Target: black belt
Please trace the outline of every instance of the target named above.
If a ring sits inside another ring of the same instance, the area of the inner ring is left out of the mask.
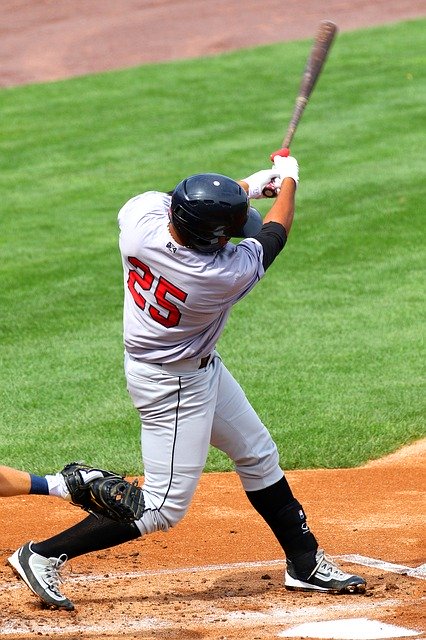
[[[208,364],[211,358],[212,354],[210,352],[210,354],[206,356],[201,358],[199,367],[197,368],[200,369],[205,368]],[[163,366],[164,363],[152,363],[159,366]],[[164,365],[167,366],[167,364]]]

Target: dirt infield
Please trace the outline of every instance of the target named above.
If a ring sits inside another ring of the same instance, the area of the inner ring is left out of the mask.
[[[311,527],[330,555],[339,557],[343,568],[364,574],[369,584],[366,596],[331,596],[286,592],[281,584],[284,567],[282,552],[266,525],[250,508],[235,473],[204,475],[186,519],[168,534],[158,534],[116,548],[73,560],[62,591],[76,603],[75,613],[45,610],[13,574],[5,562],[9,554],[29,539],[39,540],[81,520],[81,512],[58,499],[34,496],[0,500],[2,527],[0,539],[0,635],[13,639],[41,637],[71,639],[92,638],[162,640],[265,640],[289,631],[295,637],[306,637],[307,632],[290,631],[301,623],[340,620],[372,620],[408,629],[425,638],[426,554],[425,494],[426,478],[426,439],[386,458],[357,469],[288,472],[288,477],[295,493],[305,507]],[[51,80],[153,61],[213,54],[221,51],[302,37],[312,37],[320,19],[335,19],[341,31],[425,15],[423,0],[328,0],[325,4],[311,0],[216,1],[172,0],[1,0],[0,87]]]
[[[287,592],[282,585],[284,565],[281,550],[267,527],[250,506],[235,474],[204,474],[187,517],[174,530],[166,534],[157,534],[102,552],[72,560],[62,591],[75,602],[76,611],[71,613],[45,610],[21,582],[16,581],[6,562],[7,555],[29,539],[41,539],[81,520],[80,510],[57,499],[33,496],[1,500],[3,528],[0,549],[0,634],[14,639],[37,635],[59,638],[141,638],[145,640],[234,639],[257,640],[277,637],[279,633],[304,622],[364,618],[412,630],[425,637],[426,566],[425,561],[426,530],[424,502],[426,439],[389,457],[357,469],[309,471],[292,471],[287,474],[295,492],[306,508],[312,528],[330,556],[339,557],[343,568],[361,573],[369,583],[365,596],[334,596]]]

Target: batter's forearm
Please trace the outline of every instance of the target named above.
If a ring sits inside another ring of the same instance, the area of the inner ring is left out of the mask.
[[[244,190],[248,195],[249,192],[249,187],[248,183],[243,180],[240,180],[236,181]]]
[[[273,205],[267,214],[264,219],[264,223],[271,222],[276,222],[284,226],[288,237],[293,221],[295,206],[295,200],[296,184],[293,178],[285,178],[281,185],[280,191]]]

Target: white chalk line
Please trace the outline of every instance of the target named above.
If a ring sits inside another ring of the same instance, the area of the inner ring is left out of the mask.
[[[399,600],[394,599],[381,602],[368,603],[352,600],[344,604],[331,604],[326,607],[310,606],[292,609],[272,608],[265,612],[242,611],[229,612],[215,607],[210,614],[203,616],[202,623],[219,625],[224,627],[235,626],[239,627],[270,624],[275,625],[283,624],[288,625],[295,624],[301,621],[323,619],[328,616],[365,614],[371,611],[401,604]],[[243,562],[200,566],[184,567],[173,569],[157,569],[138,571],[108,573],[107,575],[96,574],[69,576],[67,582],[82,584],[89,582],[134,579],[152,576],[177,575],[206,572],[215,572],[245,569],[280,567],[285,565],[284,558],[266,561]],[[122,629],[123,621],[109,622],[105,621],[96,625],[82,622],[77,625],[75,623],[63,626],[46,624],[29,621],[24,625],[21,618],[6,622],[0,628],[0,636],[7,636],[40,632],[59,636],[78,631],[88,633],[119,633]],[[415,568],[353,554],[336,556],[335,558],[347,562],[375,568],[386,572],[410,575],[411,577],[424,579],[426,575],[426,564]],[[126,628],[130,631],[146,631],[154,628],[175,626],[176,622],[158,618],[147,617],[142,619],[126,619]],[[0,584],[0,590],[18,589],[26,586],[20,581],[17,585]],[[412,601],[412,605],[418,605],[418,601]]]
[[[343,555],[334,557],[338,560],[342,560],[350,563],[379,569],[386,572],[399,574],[420,579],[426,579],[426,563],[413,568],[407,566],[374,559],[356,554],[351,554],[347,555]]]
[[[199,566],[187,567],[176,569],[158,569],[120,573],[122,572],[112,573],[108,572],[108,578],[113,579],[132,578],[142,578],[148,576],[209,572],[259,568],[265,568],[277,566],[285,566],[285,559],[275,559],[277,560],[246,562]],[[389,573],[394,573],[407,575],[415,578],[426,579],[426,565],[424,564],[414,568],[367,557],[355,554],[335,556],[335,559],[354,564],[376,568]],[[89,576],[75,576],[71,579],[76,582],[89,580],[92,581],[104,580],[106,576],[93,574]]]
[[[223,571],[243,569],[264,568],[276,566],[284,566],[286,561],[282,559],[276,560],[232,563],[212,565],[205,565],[188,567],[160,569],[150,569],[139,571],[113,572],[108,571],[107,574],[96,574],[70,575],[66,576],[66,582],[72,582],[79,583],[115,580],[120,579],[134,579],[152,576],[189,574],[193,573]],[[20,582],[13,585],[6,583],[0,584],[0,591],[19,588],[25,585]]]
[[[232,570],[262,568],[281,566],[285,566],[285,559],[276,559],[274,560],[231,563],[211,565],[205,565],[188,567],[119,572],[108,572],[107,575],[99,574],[71,575],[67,576],[67,582],[82,583],[126,579],[136,579],[151,576],[185,574],[205,572],[227,571]],[[376,568],[383,571],[391,573],[401,574],[420,579],[426,579],[426,563],[414,568],[403,565],[388,562],[355,554],[335,556],[335,559],[359,565]],[[4,583],[0,585],[0,591],[20,588],[25,585],[22,583],[14,584]]]

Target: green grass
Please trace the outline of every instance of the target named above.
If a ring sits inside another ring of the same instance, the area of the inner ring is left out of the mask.
[[[129,197],[146,189],[169,189],[188,173],[216,170],[240,178],[268,164],[269,153],[279,146],[293,103],[311,41],[301,41],[245,50],[203,59],[162,64],[1,91],[0,220],[0,461],[7,464],[45,473],[76,457],[129,473],[141,472],[138,417],[127,395],[122,365],[122,276],[117,244],[116,212]],[[339,35],[291,147],[299,161],[301,177],[295,222],[287,247],[257,288],[235,308],[219,346],[222,355],[278,442],[282,464],[287,468],[355,466],[425,435],[424,374],[424,289],[425,117],[426,85],[423,40],[425,19]],[[206,469],[230,469],[228,458],[212,450]],[[269,202],[262,201],[258,207],[265,213]]]

